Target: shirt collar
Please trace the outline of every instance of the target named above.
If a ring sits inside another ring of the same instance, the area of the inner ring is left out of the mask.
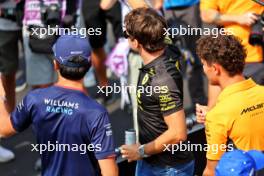
[[[238,92],[249,89],[257,85],[251,78],[246,80],[245,80],[234,84],[227,87],[221,92],[218,98],[218,101],[220,101],[225,98],[237,92]]]
[[[141,69],[146,70],[147,70],[151,68],[156,66],[156,64],[157,66],[159,62],[164,59],[165,55],[165,50],[164,53],[163,53],[158,57],[149,63],[145,65],[143,65]]]

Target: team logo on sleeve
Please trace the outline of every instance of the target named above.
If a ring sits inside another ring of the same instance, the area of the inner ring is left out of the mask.
[[[112,128],[110,123],[109,123],[105,125],[104,126],[104,127],[106,131],[106,136],[112,136]]]

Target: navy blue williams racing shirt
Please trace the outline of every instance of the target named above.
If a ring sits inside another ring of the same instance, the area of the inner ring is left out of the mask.
[[[36,136],[39,150],[42,149],[41,153],[42,167],[42,175],[47,176],[96,176],[101,174],[97,160],[104,159],[111,156],[114,156],[114,146],[111,127],[108,115],[107,110],[86,95],[82,91],[56,86],[52,86],[48,88],[33,90],[26,96],[11,115],[11,120],[14,128],[17,132],[21,132],[27,128],[32,124],[33,130]],[[46,151],[44,145],[46,144],[47,146]]]

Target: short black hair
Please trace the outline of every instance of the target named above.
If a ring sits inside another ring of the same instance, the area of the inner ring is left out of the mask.
[[[219,35],[218,37],[212,36],[202,36],[197,42],[197,53],[200,58],[201,59],[205,60],[208,64],[217,63],[219,64],[228,72],[229,76],[234,76],[242,73],[245,65],[245,59],[247,55],[246,51],[244,47],[241,43],[240,39],[232,35]]]
[[[91,66],[91,62],[83,64],[83,66],[79,67],[71,67],[60,64],[57,62],[59,65],[59,71],[62,77],[63,77],[70,80],[81,80],[89,70]],[[73,56],[73,57],[69,59],[69,63],[70,62],[78,64],[83,63],[83,58],[80,58],[83,56]]]

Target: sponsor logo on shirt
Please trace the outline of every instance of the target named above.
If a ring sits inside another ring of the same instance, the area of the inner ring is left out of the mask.
[[[79,103],[66,101],[50,99],[46,99],[45,97],[44,102],[45,106],[46,104],[46,112],[54,113],[58,113],[62,114],[71,115],[75,112],[73,111],[79,108]]]
[[[264,107],[264,103],[261,103],[250,107],[248,107],[242,110],[241,115],[246,114],[246,113],[254,111],[260,109]]]

